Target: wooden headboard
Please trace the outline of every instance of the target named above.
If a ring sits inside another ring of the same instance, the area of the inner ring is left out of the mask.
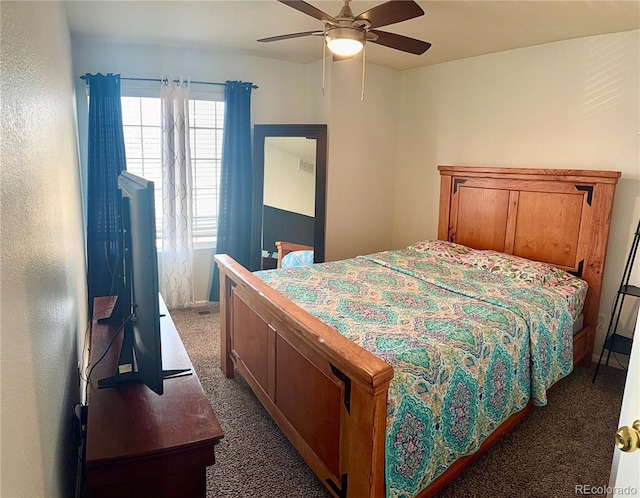
[[[568,271],[587,281],[589,288],[583,312],[585,326],[589,326],[589,362],[597,322],[604,267],[615,187],[620,175],[618,171],[600,171],[439,166],[441,181],[438,234],[439,240],[447,240],[478,249],[490,249],[548,263]]]

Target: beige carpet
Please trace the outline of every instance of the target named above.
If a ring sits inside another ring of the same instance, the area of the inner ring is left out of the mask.
[[[591,383],[593,370],[579,368],[550,391],[548,406],[537,409],[440,493],[438,497],[576,497],[575,485],[604,486],[608,485],[613,449],[613,436],[616,431],[625,377],[625,371],[602,367],[595,385]],[[219,317],[216,306],[184,310],[171,310],[171,314],[203,386],[226,435],[216,449],[216,464],[208,469],[207,497],[265,497],[307,498],[331,496],[272,421],[241,377],[226,380],[219,368]]]

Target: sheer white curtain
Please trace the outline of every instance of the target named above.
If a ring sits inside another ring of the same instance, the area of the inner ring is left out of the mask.
[[[160,290],[168,308],[187,307],[194,302],[193,275],[192,210],[192,180],[190,154],[189,119],[189,81],[181,78],[175,81],[171,76],[164,76],[161,83],[162,129],[162,172],[163,214]]]

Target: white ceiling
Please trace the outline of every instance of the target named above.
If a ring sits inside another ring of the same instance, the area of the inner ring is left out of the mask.
[[[309,37],[260,44],[256,39],[276,35],[322,29],[321,22],[274,0],[152,1],[111,1],[77,0],[65,2],[72,37],[90,37],[108,42],[186,46],[306,63],[322,58],[322,37]],[[424,55],[417,56],[369,43],[366,54],[367,62],[402,70],[490,53],[586,36],[640,29],[640,0],[553,0],[545,1],[495,0],[437,1],[418,1],[426,15],[380,29],[428,41],[434,45]],[[341,1],[322,1],[308,0],[310,4],[333,16],[337,15],[342,5]],[[351,4],[352,11],[357,15],[383,2],[353,0]]]

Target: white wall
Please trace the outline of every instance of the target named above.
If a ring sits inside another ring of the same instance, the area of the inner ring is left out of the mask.
[[[311,172],[299,170],[299,160],[301,159],[315,166],[315,140],[302,137],[288,137],[284,140],[301,141],[312,141],[311,149],[314,153],[310,156],[304,157],[296,151],[286,150],[276,144],[281,142],[273,143],[273,137],[265,137],[264,158],[264,173],[263,204],[272,207],[312,217],[315,217],[315,170]]]
[[[63,8],[58,2],[2,2],[1,115],[1,186],[2,194],[1,243],[2,247],[1,302],[1,391],[1,495],[9,497],[70,496],[74,491],[76,458],[70,435],[72,405],[79,399],[76,344],[81,344],[87,323],[85,260],[77,151],[76,128],[69,33]]]
[[[230,80],[252,81],[260,87],[252,93],[252,118],[255,123],[277,123],[306,122],[309,118],[308,108],[305,104],[306,96],[306,78],[303,68],[298,64],[250,56],[210,51],[204,49],[122,44],[107,44],[91,39],[73,38],[72,43],[74,75],[78,77],[83,74],[101,72],[121,73],[123,77],[135,77],[158,78],[165,74],[189,76],[193,80],[219,82]]]
[[[330,97],[330,113],[329,126],[326,246],[326,260],[335,260],[389,249],[392,241],[393,209],[396,155],[397,151],[401,76],[400,72],[371,64],[367,64],[365,84],[365,101],[360,100],[362,66],[360,60],[348,60],[329,64],[327,72],[329,84],[325,90],[325,98]]]
[[[606,324],[640,214],[640,132],[639,31],[572,40],[478,57],[404,72],[402,76],[402,86],[393,227],[393,247],[402,247],[417,240],[437,237],[439,177],[436,167],[441,164],[479,166],[537,167],[616,170],[623,173],[616,192],[600,310]],[[599,354],[604,332],[599,329],[595,351]]]

